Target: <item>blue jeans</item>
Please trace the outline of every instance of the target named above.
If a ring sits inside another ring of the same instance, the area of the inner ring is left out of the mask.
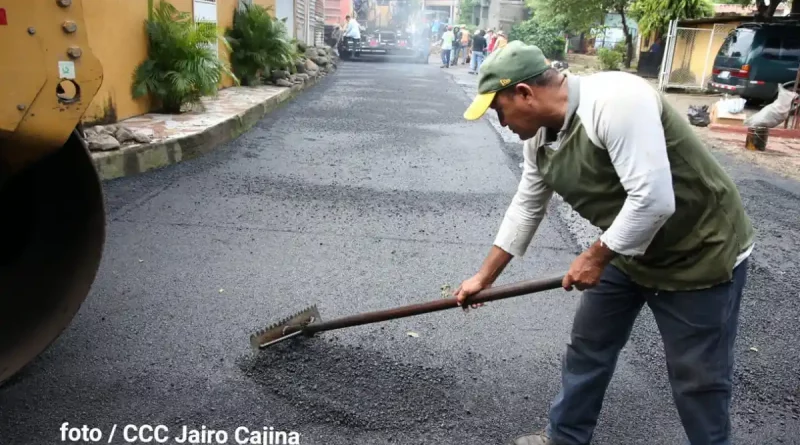
[[[454,42],[452,51],[451,62],[455,66],[458,62],[458,60],[461,49],[460,43],[456,42]]]
[[[453,50],[447,49],[442,49],[441,52],[442,62],[444,66],[449,66],[450,62],[450,58],[451,52]]]
[[[480,51],[472,51],[472,57],[470,61],[470,72],[478,72],[483,61],[484,57],[484,53]]]
[[[548,434],[559,445],[582,445],[590,443],[608,384],[612,377],[620,351],[627,342],[634,322],[645,302],[652,311],[664,344],[668,374],[674,401],[685,432],[691,445],[730,445],[730,425],[729,414],[734,356],[734,342],[737,334],[740,303],[746,281],[748,260],[736,267],[732,280],[708,289],[683,292],[656,291],[638,286],[616,267],[609,265],[604,272],[599,285],[584,292],[574,318],[570,342],[564,360],[562,374],[562,389],[551,406]]]

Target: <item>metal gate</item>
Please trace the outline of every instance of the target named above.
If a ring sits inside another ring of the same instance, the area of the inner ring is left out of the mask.
[[[711,77],[715,57],[730,31],[735,28],[736,24],[716,24],[711,28],[701,28],[679,27],[677,21],[673,20],[669,24],[659,78],[659,89],[663,91],[670,88],[705,90]]]

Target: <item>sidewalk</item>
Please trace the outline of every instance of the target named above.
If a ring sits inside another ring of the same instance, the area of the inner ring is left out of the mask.
[[[331,64],[307,75],[296,77],[296,82],[290,86],[278,86],[270,85],[251,87],[231,87],[220,90],[215,97],[203,97],[201,109],[180,114],[165,114],[151,113],[127,119],[112,125],[87,129],[87,135],[101,133],[119,137],[121,131],[129,130],[133,136],[122,138],[120,142],[127,140],[134,143],[124,143],[121,147],[104,151],[92,151],[93,162],[103,181],[141,173],[200,156],[237,137],[250,129],[262,118],[286,101],[291,99],[305,89],[315,86],[322,78],[336,70],[335,61]],[[134,140],[143,141],[138,144]]]
[[[779,137],[769,137],[766,150],[762,152],[746,150],[745,145],[746,134],[717,131],[710,128],[692,127],[698,135],[706,141],[712,148],[732,155],[747,162],[767,168],[784,176],[800,180],[800,139],[795,139]],[[666,93],[664,97],[685,117],[690,105],[710,105],[719,100],[719,96],[690,94]],[[468,73],[469,65],[459,65],[442,70],[452,76],[455,82],[463,88],[471,97],[477,93],[477,76]],[[508,129],[500,127],[494,113],[486,113],[489,119],[500,133],[506,143],[520,143],[519,138]],[[753,113],[757,110],[748,110],[748,113]]]

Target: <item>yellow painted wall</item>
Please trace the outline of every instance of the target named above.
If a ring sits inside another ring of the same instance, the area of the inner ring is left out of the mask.
[[[712,72],[714,59],[729,31],[737,27],[739,23],[727,23],[717,25],[715,30],[715,24],[702,24],[689,29],[682,27],[677,30],[675,49],[672,61],[670,82],[700,86],[704,86],[710,77]],[[691,72],[691,76],[680,76],[676,71],[686,69]]]
[[[150,101],[145,98],[133,99],[131,92],[132,77],[136,67],[147,58],[147,41],[144,27],[147,16],[147,0],[83,0],[85,18],[91,50],[99,59],[103,68],[104,76],[103,83],[82,121],[108,123],[147,113],[151,110]],[[221,34],[232,24],[234,11],[238,4],[238,0],[217,0],[217,19]],[[179,10],[192,13],[193,0],[168,0]],[[253,0],[256,4],[274,9],[275,0]],[[219,49],[220,58],[228,63],[228,53],[221,43]],[[221,86],[228,87],[233,85],[233,80],[225,76]],[[159,0],[154,0],[154,4],[158,4]]]
[[[238,0],[217,0],[217,24],[221,33],[224,36],[225,29],[232,26],[234,12],[238,4]],[[221,59],[228,63],[229,61],[229,54],[223,43],[219,43],[218,52]],[[233,86],[234,82],[229,76],[225,75],[222,81],[222,88]]]
[[[120,119],[145,113],[149,110],[150,105],[148,99],[134,100],[131,94],[131,79],[136,66],[147,57],[147,43],[144,31],[144,23],[147,18],[147,0],[83,0],[86,25],[91,49],[103,67],[103,82],[101,87],[86,113],[84,121],[92,122],[96,121],[113,122],[115,118]]]

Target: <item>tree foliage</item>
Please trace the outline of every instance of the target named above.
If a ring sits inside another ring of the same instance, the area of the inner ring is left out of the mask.
[[[561,0],[557,1],[545,0],[527,0],[527,5],[533,12],[534,16],[538,22],[552,26],[560,27],[564,32],[577,33],[587,32],[601,23],[609,9],[610,4],[624,0]]]
[[[470,26],[473,22],[473,9],[476,4],[478,4],[477,0],[460,0],[459,7],[458,23],[462,23]]]
[[[551,22],[540,21],[535,14],[534,17],[530,19],[513,26],[509,34],[509,40],[520,40],[526,43],[535,45],[540,48],[547,58],[554,60],[563,60],[566,41],[563,35],[563,28],[559,27]]]
[[[640,34],[645,35],[654,32],[659,35],[665,32],[671,20],[688,19],[710,17],[714,16],[714,4],[709,0],[636,0],[631,6],[629,15],[637,21]]]
[[[627,48],[625,61],[626,67],[630,67],[633,51],[633,34],[627,23],[627,16],[629,8],[634,0],[560,0],[556,1],[546,0],[527,0],[530,8],[534,10],[534,15],[544,22],[556,24],[569,33],[576,34],[598,30],[604,21],[607,13],[615,13],[620,15]]]

